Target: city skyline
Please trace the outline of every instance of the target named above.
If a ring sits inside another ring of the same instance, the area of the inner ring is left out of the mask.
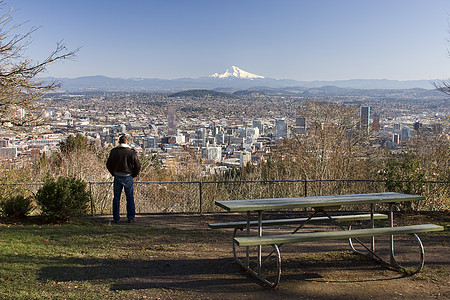
[[[396,80],[419,80],[448,79],[450,60],[448,52],[450,2],[441,0],[425,1],[277,1],[151,1],[85,1],[69,2],[50,0],[35,1],[27,0],[10,0],[3,3],[2,14],[9,8],[13,9],[12,24],[24,23],[19,32],[24,33],[34,26],[40,27],[32,36],[32,41],[24,55],[38,61],[45,59],[59,41],[64,40],[69,49],[81,48],[75,61],[67,61],[50,66],[43,76],[62,77],[70,78],[97,75],[126,78],[136,77],[170,79],[187,77],[197,78],[224,71],[233,64],[245,70],[268,78],[303,80],[387,79]]]

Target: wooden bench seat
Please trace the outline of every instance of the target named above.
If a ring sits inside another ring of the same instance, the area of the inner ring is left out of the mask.
[[[277,245],[291,243],[296,243],[314,241],[326,240],[343,239],[363,237],[367,237],[389,235],[409,234],[444,230],[443,226],[432,224],[422,224],[420,225],[414,225],[393,227],[373,228],[352,230],[338,231],[316,232],[301,233],[277,235],[271,235],[259,237],[258,236],[244,237],[235,237],[234,240],[238,246],[268,245]]]
[[[308,218],[295,218],[293,219],[285,219],[267,220],[263,220],[262,223],[263,226],[284,225],[296,224],[300,224],[306,221]],[[370,214],[360,214],[358,215],[347,215],[331,216],[332,219],[339,222],[351,221],[370,220],[371,218]],[[247,221],[241,221],[237,222],[215,223],[208,224],[209,228],[215,229],[226,228],[233,228],[244,229],[247,225]],[[329,217],[323,216],[325,217],[315,217],[310,219],[309,222],[329,221]],[[380,214],[376,213],[378,214],[374,214],[374,219],[386,219],[389,217],[384,214]],[[249,226],[258,226],[258,221],[251,221]]]

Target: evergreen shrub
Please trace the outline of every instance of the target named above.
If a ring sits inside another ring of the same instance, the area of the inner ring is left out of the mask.
[[[86,183],[82,180],[71,177],[64,177],[62,176],[57,178],[57,180],[51,177],[44,178],[44,185],[40,188],[36,194],[36,202],[41,206],[42,214],[45,218],[51,221],[67,221],[75,217],[86,215],[88,208],[88,203],[90,198],[90,194],[86,189]]]
[[[0,202],[1,214],[4,217],[12,218],[17,219],[22,219],[26,218],[33,209],[32,198],[30,197],[25,197],[22,195],[17,195],[7,198]]]

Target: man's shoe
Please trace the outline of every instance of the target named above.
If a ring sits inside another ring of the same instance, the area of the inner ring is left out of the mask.
[[[109,222],[110,226],[112,224],[119,224],[119,221],[117,220],[118,221],[114,220],[110,220]]]
[[[128,220],[128,223],[135,223],[136,221],[136,219],[134,218],[130,220]]]

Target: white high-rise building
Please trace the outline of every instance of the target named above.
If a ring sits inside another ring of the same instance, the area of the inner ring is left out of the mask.
[[[119,126],[118,124],[119,129],[119,133],[126,133],[126,125],[124,124],[120,124]]]
[[[206,159],[208,161],[213,161],[220,162],[222,158],[222,148],[220,147],[204,147],[206,148],[202,148],[202,157]]]
[[[180,133],[178,133],[175,138],[176,138],[176,143],[179,144],[183,144],[186,142],[186,138],[185,135],[184,135]]]
[[[240,154],[240,166],[242,167],[247,165],[247,163],[251,162],[252,156],[251,152],[246,151],[242,151]]]

